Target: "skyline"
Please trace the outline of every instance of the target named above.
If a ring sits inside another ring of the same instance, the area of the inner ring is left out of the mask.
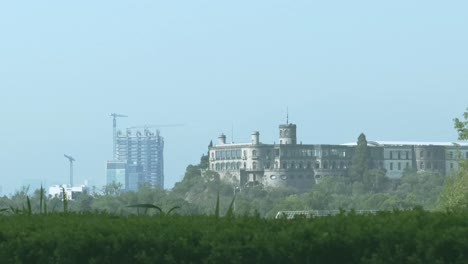
[[[69,163],[62,157],[65,153],[75,157],[74,182],[81,183],[87,178],[92,186],[105,183],[105,161],[112,159],[112,119],[110,113],[122,113],[130,117],[118,120],[118,128],[147,124],[167,124],[182,123],[186,126],[160,129],[165,141],[165,187],[169,188],[182,179],[186,166],[197,163],[212,139],[215,143],[219,134],[225,133],[230,142],[233,129],[235,142],[248,142],[252,131],[259,131],[263,143],[278,141],[277,126],[285,121],[288,107],[290,122],[298,125],[298,140],[305,143],[341,144],[355,141],[362,131],[368,140],[429,141],[458,141],[452,118],[461,117],[468,104],[468,31],[467,3],[463,1],[395,1],[388,3],[335,1],[325,3],[268,1],[225,3],[205,0],[196,2],[112,1],[83,1],[72,3],[57,1],[23,3],[7,1],[0,4],[0,86],[3,101],[0,105],[0,163],[3,194],[13,193],[25,179],[45,179],[49,185],[66,183],[69,176]]]

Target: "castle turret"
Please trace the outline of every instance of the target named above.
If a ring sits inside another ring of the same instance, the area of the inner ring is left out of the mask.
[[[226,136],[223,134],[221,134],[218,138],[218,143],[219,145],[223,145],[226,144]]]
[[[258,131],[254,131],[251,136],[252,142],[253,145],[257,145],[260,144],[259,137],[259,133]]]
[[[280,138],[280,144],[287,144],[294,145],[297,143],[296,132],[296,126],[297,125],[288,123],[289,124],[283,124],[279,126]]]

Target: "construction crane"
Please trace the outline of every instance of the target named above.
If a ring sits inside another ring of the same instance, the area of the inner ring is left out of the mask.
[[[64,157],[68,159],[70,163],[70,187],[73,187],[73,163],[75,160],[74,158],[68,155],[64,154]]]
[[[129,117],[121,114],[113,113],[109,115],[112,117],[113,117],[113,156],[115,160],[116,158],[116,147],[117,127],[117,118],[124,117]]]

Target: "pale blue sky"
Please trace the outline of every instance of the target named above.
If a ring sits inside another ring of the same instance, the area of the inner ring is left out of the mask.
[[[263,143],[277,141],[277,125],[285,121],[286,106],[290,111],[290,121],[298,124],[298,140],[304,143],[341,143],[355,141],[360,132],[375,140],[456,141],[451,118],[461,115],[468,105],[468,1],[280,1],[270,0],[248,1],[67,1],[0,1],[0,165],[3,193],[9,194],[31,179],[41,179],[47,184],[67,183],[68,179],[68,164],[62,154],[66,153],[76,157],[75,183],[88,179],[93,186],[105,183],[104,164],[112,155],[112,121],[108,114],[115,112],[130,115],[118,123],[121,128],[148,123],[155,124],[185,123],[186,126],[161,129],[166,142],[165,157],[166,189],[181,179],[187,165],[198,161],[211,139],[215,141],[219,133],[224,132],[230,137],[234,125],[234,141],[248,141],[251,132],[259,129]]]

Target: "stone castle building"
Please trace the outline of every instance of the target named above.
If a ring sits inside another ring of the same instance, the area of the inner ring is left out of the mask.
[[[274,187],[288,186],[302,189],[310,187],[324,177],[335,176],[346,176],[356,148],[356,143],[351,143],[338,145],[318,144],[297,144],[296,129],[296,124],[287,123],[279,126],[279,144],[264,144],[260,142],[260,134],[256,131],[251,134],[251,142],[245,143],[226,143],[226,136],[223,134],[219,136],[218,144],[209,148],[209,169],[218,172],[221,178],[242,186],[250,184],[261,184]],[[463,144],[436,142],[399,142],[367,141],[374,168],[384,168],[387,176],[392,179],[397,179],[401,177],[404,170],[413,168],[419,171],[435,171],[447,175],[458,169],[458,159],[468,159],[468,144]]]

